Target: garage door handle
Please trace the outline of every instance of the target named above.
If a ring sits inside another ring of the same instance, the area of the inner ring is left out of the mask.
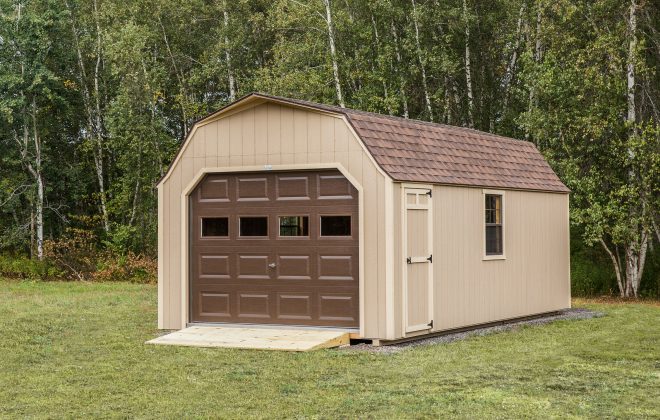
[[[274,263],[269,263],[268,266],[270,268],[275,268],[276,266],[276,264]]]

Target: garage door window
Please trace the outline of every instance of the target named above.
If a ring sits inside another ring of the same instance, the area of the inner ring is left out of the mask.
[[[204,217],[201,222],[202,228],[202,237],[228,237],[228,227],[229,223],[227,217]]]
[[[265,217],[239,217],[239,235],[243,237],[264,237],[268,236],[268,218],[264,216]]]
[[[351,236],[351,216],[320,216],[321,232],[321,236]]]
[[[308,216],[279,216],[279,236],[284,237],[307,237],[309,234],[309,220]]]

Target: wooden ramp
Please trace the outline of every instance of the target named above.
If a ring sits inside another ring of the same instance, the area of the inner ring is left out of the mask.
[[[325,348],[337,347],[349,344],[349,333],[341,330],[321,329],[270,328],[223,326],[193,326],[147,341],[147,344],[229,348],[292,351],[308,351]]]

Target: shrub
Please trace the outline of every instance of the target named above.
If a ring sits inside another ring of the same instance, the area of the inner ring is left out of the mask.
[[[23,256],[4,255],[0,255],[0,276],[9,278],[46,280],[60,277],[62,273],[48,261],[40,261]]]

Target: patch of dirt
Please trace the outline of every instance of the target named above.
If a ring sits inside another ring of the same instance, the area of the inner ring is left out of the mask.
[[[517,329],[521,326],[530,325],[542,325],[561,320],[576,320],[596,318],[604,316],[604,313],[581,308],[566,309],[568,310],[559,311],[559,313],[529,320],[515,321],[509,323],[487,327],[480,328],[476,328],[472,330],[446,334],[432,337],[428,337],[397,344],[378,346],[372,346],[371,344],[363,343],[339,348],[343,351],[364,351],[382,354],[391,354],[400,352],[406,349],[421,346],[448,343],[464,339],[475,336],[483,336]]]

